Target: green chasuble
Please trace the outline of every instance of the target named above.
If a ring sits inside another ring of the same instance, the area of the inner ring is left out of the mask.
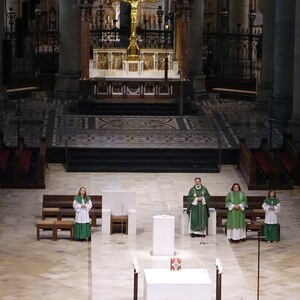
[[[209,208],[208,206],[210,198],[210,195],[206,187],[205,187],[201,185],[201,189],[198,189],[194,186],[191,188],[188,194],[188,212],[191,219],[191,230],[195,231],[199,231],[201,232],[206,230],[208,222],[209,212]],[[191,204],[193,203],[193,202],[196,197],[204,197],[207,205],[203,205],[200,201],[196,206]]]
[[[239,229],[244,228],[246,227],[245,216],[245,212],[241,210],[237,210],[235,209],[229,210],[230,205],[235,205],[242,204],[244,208],[248,207],[246,195],[241,191],[236,192],[232,191],[227,194],[225,201],[225,206],[228,210],[227,216],[227,220],[226,225],[228,229]]]
[[[275,198],[270,198],[266,197],[264,201],[264,203],[265,203],[270,206],[275,206],[279,203],[279,199]]]

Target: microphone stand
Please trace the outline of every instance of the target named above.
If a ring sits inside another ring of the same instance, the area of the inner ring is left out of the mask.
[[[123,213],[123,202],[122,204],[122,208],[121,223],[121,242],[120,240],[119,244],[125,244],[123,241],[123,216],[124,218]]]
[[[202,225],[205,224],[207,223],[204,223],[204,213],[205,205],[203,203],[203,199],[201,203],[202,207],[202,216],[201,223]],[[204,229],[202,232],[202,240],[200,241],[200,245],[203,245],[207,243],[205,242],[204,241]],[[206,231],[206,227],[205,225],[205,229]],[[204,196],[203,197],[204,199]]]

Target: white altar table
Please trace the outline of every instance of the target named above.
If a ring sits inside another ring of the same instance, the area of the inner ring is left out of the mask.
[[[183,300],[181,299],[190,300],[198,299],[205,300],[211,300],[211,290],[212,282],[206,269],[183,269],[179,271],[171,271],[168,269],[144,269],[144,300],[164,300],[168,299],[177,300]]]

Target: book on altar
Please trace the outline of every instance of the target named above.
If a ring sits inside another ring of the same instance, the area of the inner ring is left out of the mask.
[[[170,258],[170,271],[180,271],[181,269],[181,258]]]

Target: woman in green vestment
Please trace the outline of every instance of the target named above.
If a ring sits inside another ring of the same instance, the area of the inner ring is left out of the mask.
[[[239,183],[234,183],[230,191],[227,195],[225,201],[225,206],[228,211],[227,215],[226,230],[229,241],[237,242],[246,240],[246,228],[245,213],[245,209],[248,207],[246,195],[242,192]]]
[[[75,197],[73,203],[73,207],[75,211],[75,221],[74,236],[76,240],[82,241],[90,239],[91,233],[90,220],[89,216],[89,212],[92,207],[92,202],[89,196],[87,195],[85,187],[81,187],[78,193]]]
[[[275,190],[270,190],[267,197],[266,197],[262,206],[265,212],[264,230],[265,240],[268,242],[275,242],[279,240],[279,228],[278,224],[277,215],[280,211],[281,210],[280,201],[277,199]]]

